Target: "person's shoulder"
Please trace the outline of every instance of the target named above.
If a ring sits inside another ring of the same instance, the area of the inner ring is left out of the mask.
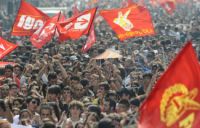
[[[19,122],[19,115],[15,115],[13,118],[13,124],[18,124]]]

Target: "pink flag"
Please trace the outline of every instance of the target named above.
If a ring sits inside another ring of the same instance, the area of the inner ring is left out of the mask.
[[[31,37],[30,39],[32,43],[32,45],[38,48],[42,48],[42,46],[43,46],[49,41],[50,41],[55,33],[56,27],[56,22],[58,21],[60,14],[60,13],[56,15],[55,16],[48,20],[42,28],[37,30]]]
[[[82,48],[82,52],[84,53],[88,51],[96,41],[95,30],[94,29],[94,25],[92,25],[90,32],[90,33],[86,42],[86,43]]]

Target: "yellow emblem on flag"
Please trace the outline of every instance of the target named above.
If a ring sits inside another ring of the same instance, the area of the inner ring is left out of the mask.
[[[162,99],[160,105],[160,109],[161,121],[166,124],[167,127],[171,127],[172,126],[176,123],[178,122],[179,124],[179,128],[191,128],[195,118],[195,113],[191,113],[186,117],[183,118],[185,119],[180,120],[185,113],[190,110],[200,110],[200,105],[198,102],[194,100],[195,98],[198,94],[198,90],[199,89],[195,88],[190,91],[188,89],[184,84],[175,84],[174,86],[167,88],[162,96]]]

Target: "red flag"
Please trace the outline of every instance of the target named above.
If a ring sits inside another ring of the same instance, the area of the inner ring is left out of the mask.
[[[164,9],[165,9],[167,13],[171,14],[175,11],[176,7],[176,0],[164,0],[160,2],[160,4],[163,8]]]
[[[59,19],[59,23],[60,22],[66,21],[64,20],[66,19],[64,14],[60,13]]]
[[[0,59],[1,59],[8,54],[18,47],[17,45],[9,42],[0,37]]]
[[[96,41],[95,30],[94,29],[94,25],[92,25],[90,32],[90,33],[86,42],[86,43],[82,48],[82,52],[85,53],[89,50]]]
[[[126,8],[100,11],[100,15],[104,17],[104,18],[108,23],[111,27],[116,33],[119,39],[122,41],[128,38],[135,37],[150,35],[154,35],[155,34],[153,25],[150,13],[149,13],[148,9],[145,8],[136,4],[132,4],[132,5]]]
[[[199,128],[200,120],[200,85],[199,87],[200,79],[200,72],[199,63],[196,56],[191,43],[187,43],[186,45],[178,55],[160,79],[155,86],[153,90],[144,102],[140,109],[140,115],[139,124],[138,128]]]
[[[75,4],[73,8],[72,7],[73,13],[74,16],[79,14],[79,10],[76,4]]]
[[[60,13],[56,15],[55,16],[48,20],[42,28],[37,30],[31,37],[30,40],[32,43],[32,45],[38,48],[42,48],[42,46],[43,46],[48,42],[51,40],[55,33],[56,29],[56,24],[58,21],[60,14]]]
[[[129,6],[133,3],[132,0],[122,0],[121,5],[122,8],[128,7]]]
[[[89,31],[94,18],[96,12],[96,8],[92,8],[94,9],[87,10],[83,12],[78,15],[66,20],[65,22],[61,22],[57,24],[58,30],[60,35],[59,39],[62,41],[68,39],[77,39],[81,37],[82,35],[87,34],[88,34]]]
[[[179,3],[184,3],[185,0],[152,0],[149,2],[153,5],[151,6],[155,6],[160,5],[164,10],[165,8],[165,10],[168,14],[172,14],[175,10],[176,8],[176,4]]]
[[[15,66],[17,64],[13,62],[0,62],[0,68],[5,68],[6,65],[10,65]]]
[[[49,19],[49,16],[48,16],[42,12],[32,5],[28,3],[23,0],[21,0],[21,4],[17,15],[12,29],[12,33],[10,34],[17,36],[29,36],[33,34],[35,30],[43,26],[47,19]]]

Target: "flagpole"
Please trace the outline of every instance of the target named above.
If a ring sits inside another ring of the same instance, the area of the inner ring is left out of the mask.
[[[59,12],[59,15],[57,20],[57,23],[60,20],[60,16],[61,16],[61,11]],[[53,39],[56,33],[56,30],[57,30],[57,26],[55,27],[55,30],[53,35],[53,38],[52,39]],[[58,54],[58,52],[59,50],[57,50],[55,48],[56,54]],[[55,24],[56,25],[56,24]],[[56,46],[55,46],[56,47]],[[58,48],[59,49],[59,48]]]
[[[165,54],[164,48],[162,46],[162,54],[163,58],[162,56],[163,60],[164,68],[166,68],[167,64]]]
[[[92,19],[91,23],[93,24],[96,14],[98,7],[96,7],[94,17]],[[90,32],[92,25],[91,26],[90,24],[88,33],[90,33]]]
[[[96,7],[94,16],[92,18],[91,24],[92,23],[89,27],[88,33],[87,36],[89,36],[91,29],[92,25],[94,29],[95,32],[94,24],[95,23],[93,23],[95,18],[98,7]],[[86,41],[86,43],[87,43],[87,42]]]

